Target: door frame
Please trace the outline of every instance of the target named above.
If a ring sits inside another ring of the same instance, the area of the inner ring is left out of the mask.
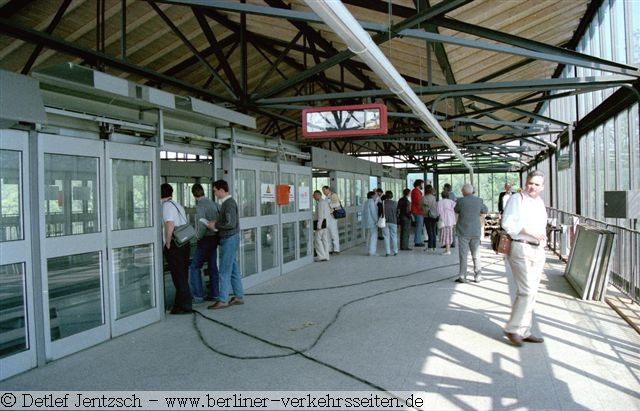
[[[0,359],[0,381],[37,366],[37,345],[34,294],[34,268],[31,247],[32,242],[30,188],[31,177],[29,172],[30,164],[29,133],[25,131],[11,130],[0,130],[0,149],[16,151],[21,153],[19,185],[20,189],[20,203],[22,234],[22,239],[5,242],[0,242],[0,256],[2,256],[2,265],[21,263],[23,266],[24,280],[23,284],[24,300],[23,304],[25,320],[27,350],[10,355]]]

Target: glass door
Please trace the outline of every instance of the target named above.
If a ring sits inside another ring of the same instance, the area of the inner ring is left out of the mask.
[[[105,175],[104,162],[104,142],[44,134],[38,134],[38,156],[39,205],[42,211],[40,215],[41,259],[45,345],[47,360],[53,360],[106,340],[110,337],[107,264],[106,252],[105,205],[103,180]]]
[[[281,219],[282,259],[282,273],[288,272],[312,262],[313,254],[312,219],[312,210],[311,206],[312,196],[311,181],[312,183],[311,168],[294,165],[281,164],[279,176],[280,184],[289,186],[289,204],[280,206]]]
[[[240,226],[240,248],[239,253],[240,269],[244,286],[248,287],[280,274],[280,251],[279,247],[280,239],[279,220],[276,203],[277,164],[273,163],[242,158],[234,158],[234,196],[239,206]]]
[[[29,159],[28,142],[29,136],[27,132],[12,130],[0,130],[0,381],[36,366],[35,332],[33,292],[33,275],[31,251],[31,237],[30,210],[28,197],[30,192],[28,175]]]
[[[107,143],[106,147],[107,169],[107,222],[108,226],[107,235],[109,263],[110,298],[112,335],[116,336],[138,328],[160,319],[163,311],[159,304],[161,292],[162,255],[159,246],[157,225],[159,204],[158,184],[154,183],[156,166],[156,149],[152,147],[132,146],[127,144]]]

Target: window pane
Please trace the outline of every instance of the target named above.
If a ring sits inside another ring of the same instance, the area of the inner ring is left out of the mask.
[[[239,206],[239,217],[252,217],[257,215],[256,196],[256,170],[250,170],[236,169],[235,193],[235,197]]]
[[[354,205],[356,206],[360,206],[364,204],[363,201],[363,188],[364,186],[363,181],[360,177],[356,177],[355,184],[355,200]]]
[[[310,183],[311,179],[309,175],[304,175],[298,174],[298,196],[297,194],[298,208],[300,210],[309,210],[311,207],[311,192]]]
[[[114,255],[113,264],[117,285],[116,302],[118,319],[126,317],[136,313],[144,311],[155,306],[153,287],[154,266],[153,249],[153,244],[142,245],[119,248],[113,250]]]
[[[256,233],[256,228],[249,229],[241,230],[240,258],[241,274],[244,278],[245,277],[258,273],[257,262]]]
[[[0,150],[0,242],[18,240],[23,239],[22,220],[22,207],[21,200],[22,196],[21,177],[21,152],[10,150]]]
[[[28,344],[27,325],[25,313],[25,295],[24,264],[20,263],[12,264],[0,265],[0,358],[2,358],[29,349]]]
[[[299,226],[300,248],[300,258],[306,257],[306,256],[310,255],[310,239],[309,241],[310,235],[311,221],[307,220],[303,221],[299,221]]]
[[[260,229],[261,235],[262,271],[266,271],[278,265],[277,262],[277,225],[273,225],[271,226],[265,226]]]
[[[146,161],[124,160],[118,160],[114,159],[112,162],[112,170],[113,174],[112,187],[113,197],[112,201],[113,213],[113,229],[117,230],[134,229],[152,226],[151,199],[152,201],[151,193],[152,191],[151,162]]]
[[[44,191],[45,201],[44,206],[45,214],[46,236],[50,237],[99,232],[98,180],[98,158],[53,154],[44,154]]]
[[[290,262],[296,259],[296,249],[295,245],[296,241],[295,236],[295,223],[286,223],[282,225],[283,251],[283,262],[285,263]]]
[[[295,174],[289,173],[281,173],[280,177],[281,179],[281,184],[285,185],[289,185],[290,189],[289,196],[289,204],[282,206],[282,213],[291,213],[296,211],[296,195],[297,197],[295,182]]]
[[[104,324],[101,288],[101,275],[102,269],[100,252],[87,253],[47,259],[49,299],[49,307],[51,339],[53,341],[79,333],[99,326]]]
[[[620,183],[619,190],[630,190],[630,174],[631,170],[630,159],[630,141],[628,125],[628,118],[627,111],[624,111],[618,115],[615,120],[616,126],[616,131],[620,144],[620,151],[618,154],[619,163],[618,164],[620,175]]]
[[[261,171],[260,174],[260,215],[272,215],[276,214],[276,174],[272,171]]]

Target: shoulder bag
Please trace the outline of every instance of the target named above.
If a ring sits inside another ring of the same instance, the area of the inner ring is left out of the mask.
[[[179,247],[181,247],[186,244],[190,243],[192,239],[196,238],[196,232],[193,226],[188,223],[179,226],[175,225],[173,233],[173,239]],[[176,203],[171,202],[178,211],[179,215],[183,217],[185,221],[187,221],[186,217],[181,214],[179,208],[174,204]]]
[[[341,202],[339,202],[340,206],[341,207],[334,210],[333,210],[332,214],[335,219],[341,219],[346,217],[346,211],[341,204]]]

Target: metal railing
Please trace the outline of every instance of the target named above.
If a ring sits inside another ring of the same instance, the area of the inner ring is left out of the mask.
[[[610,282],[636,303],[640,303],[640,231],[630,229],[548,207],[548,216],[554,223],[548,241],[549,248],[566,262],[571,249],[572,241],[568,241],[566,235],[573,239],[572,231],[577,224],[584,224],[598,228],[608,230],[615,233],[615,240],[613,254],[611,261],[611,269]],[[562,225],[569,225],[568,229],[565,234],[558,228]],[[560,246],[562,241],[566,241],[565,247]]]

